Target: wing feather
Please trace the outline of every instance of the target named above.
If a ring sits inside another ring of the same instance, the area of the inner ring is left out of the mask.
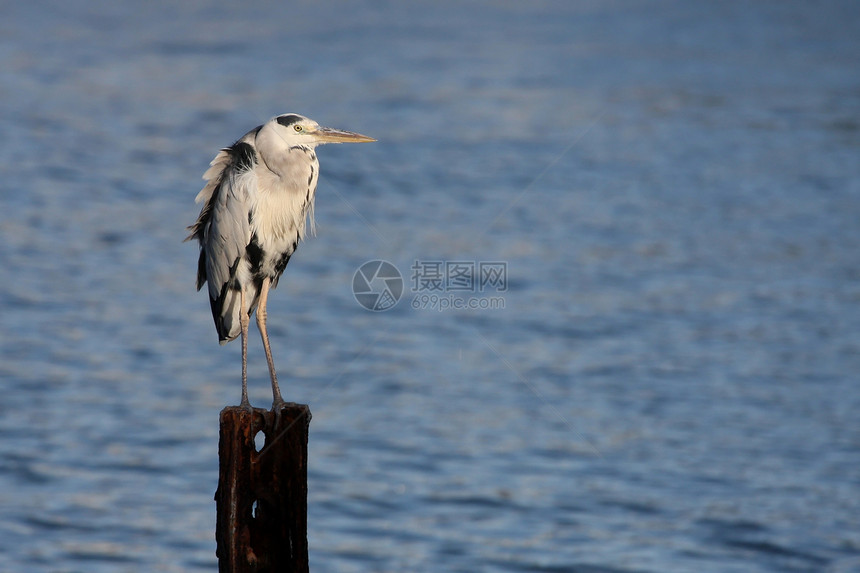
[[[239,335],[240,283],[245,278],[242,274],[248,272],[248,266],[244,256],[251,241],[249,214],[256,197],[257,177],[253,168],[256,162],[253,144],[252,131],[231,147],[223,150],[214,158],[204,176],[207,182],[196,198],[196,202],[204,204],[197,221],[189,227],[190,234],[185,240],[196,239],[200,242],[200,258],[198,264],[197,290],[207,283],[213,317],[220,342],[225,343]],[[253,301],[256,293],[248,293],[250,300],[246,300],[246,306]]]
[[[248,263],[244,256],[251,239],[251,233],[248,215],[252,201],[252,194],[256,187],[256,176],[253,171],[239,172],[232,166],[224,176],[218,194],[213,203],[209,225],[204,235],[203,251],[206,255],[206,277],[213,315],[220,340],[224,342],[234,339],[240,332],[239,318],[241,298],[240,294],[241,284],[246,281],[240,275],[248,273]]]
[[[208,227],[204,231],[202,247],[206,254],[206,277],[209,284],[210,298],[216,298],[227,283],[235,278],[238,262],[244,254],[251,239],[251,232],[248,216],[252,203],[252,194],[256,187],[256,176],[253,171],[238,173],[231,166],[225,174],[219,187],[219,192],[213,198]]]

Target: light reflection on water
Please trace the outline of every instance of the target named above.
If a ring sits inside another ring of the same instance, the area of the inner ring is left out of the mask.
[[[309,535],[314,571],[848,571],[860,567],[858,393],[853,375],[858,369],[858,86],[854,4],[722,6],[694,2],[671,7],[643,2],[616,11],[601,4],[362,6],[320,3],[262,8],[189,3],[179,7],[65,3],[54,10],[10,7],[0,47],[5,151],[2,161],[0,374],[5,389],[0,408],[0,569],[65,571],[213,570],[218,410],[238,400],[238,346],[218,347],[204,295],[193,292],[196,252],[180,240],[194,216],[198,178],[217,149],[275,113],[297,110],[324,123],[373,135],[378,144],[322,148],[317,237],[302,245],[269,305],[274,349],[288,398],[310,404]],[[509,277],[504,310],[431,312],[400,306],[376,315],[356,305],[349,287],[356,268],[369,259],[390,260],[407,276],[415,260],[507,261]],[[254,339],[251,348],[252,401],[263,406],[269,398],[265,360]]]

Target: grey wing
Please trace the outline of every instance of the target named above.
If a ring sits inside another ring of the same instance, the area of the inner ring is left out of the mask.
[[[213,317],[220,341],[224,343],[239,336],[240,289],[247,278],[246,250],[251,238],[249,215],[257,184],[254,168],[254,152],[252,146],[240,140],[230,148],[220,151],[203,177],[209,180],[197,197],[197,202],[203,202],[204,206],[195,224],[188,228],[191,232],[187,240],[197,238],[200,244],[197,283],[198,290],[207,283]],[[248,293],[252,302],[256,293]]]
[[[213,160],[203,177],[208,181],[196,198],[196,202],[204,205],[196,222],[189,227],[190,234],[185,240],[198,239],[200,246],[197,279],[197,289],[208,283],[209,298],[219,340],[223,344],[237,337],[240,332],[239,322],[241,290],[249,280],[246,251],[251,239],[249,214],[257,192],[255,137],[260,125],[229,147],[220,151]],[[248,292],[245,309],[253,308],[258,292]]]
[[[206,278],[209,285],[210,298],[215,299],[222,295],[224,287],[239,288],[239,285],[227,285],[237,279],[238,266],[244,255],[251,238],[249,215],[251,204],[251,193],[257,184],[253,172],[238,173],[231,167],[222,179],[217,195],[213,197],[208,227],[204,231],[202,248],[206,256]]]
[[[237,337],[240,333],[239,316],[241,309],[241,299],[240,292],[244,283],[248,282],[248,263],[245,256],[251,237],[249,218],[253,193],[256,189],[256,177],[252,171],[240,172],[232,165],[223,176],[217,196],[213,196],[209,225],[205,231],[201,248],[201,257],[205,255],[205,270],[213,316],[220,341],[224,343]],[[245,305],[247,309],[252,300],[248,299]]]

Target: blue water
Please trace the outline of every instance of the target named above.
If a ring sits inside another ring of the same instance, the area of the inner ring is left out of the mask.
[[[322,175],[317,197],[318,236],[302,245],[269,303],[270,329],[285,396],[312,408],[309,460],[309,534],[311,567],[314,572],[751,572],[860,572],[860,43],[857,2],[443,2],[160,3],[67,1],[6,4],[0,19],[0,381],[0,571],[214,571],[218,411],[239,400],[239,344],[219,348],[205,295],[195,292],[196,247],[182,243],[206,166],[218,149],[275,114],[294,110],[328,125],[372,135],[379,143],[320,148]],[[414,262],[506,262],[504,309],[412,309]],[[373,314],[358,305],[350,289],[356,268],[373,259],[389,260],[402,271],[406,292],[395,309]],[[265,360],[255,333],[250,350],[251,402],[264,407],[270,400]]]

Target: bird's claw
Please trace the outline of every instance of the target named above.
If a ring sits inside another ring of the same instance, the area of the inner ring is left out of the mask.
[[[275,430],[280,427],[281,423],[281,416],[282,410],[286,403],[283,399],[275,398],[273,402],[271,411],[273,415],[271,428]]]

